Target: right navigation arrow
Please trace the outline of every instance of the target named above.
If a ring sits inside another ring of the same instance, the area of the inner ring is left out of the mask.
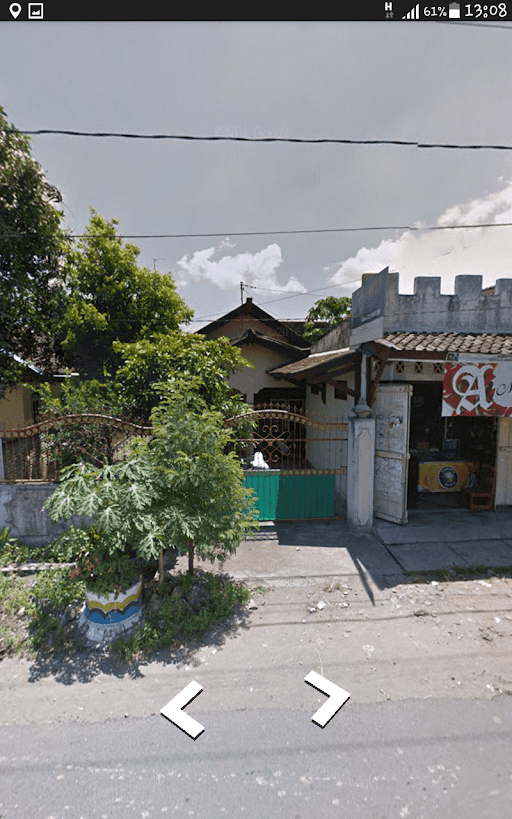
[[[349,698],[350,694],[324,677],[312,670],[305,678],[305,682],[330,697],[318,710],[312,717],[312,721],[324,728],[327,724]]]

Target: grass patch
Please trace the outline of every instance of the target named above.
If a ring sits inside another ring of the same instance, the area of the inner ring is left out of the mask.
[[[16,653],[23,653],[29,646],[30,638],[28,626],[28,620],[35,612],[35,606],[31,599],[30,590],[26,583],[16,582],[20,579],[7,576],[0,576],[0,657]]]
[[[181,601],[194,591],[198,580],[198,576],[180,575],[173,577],[173,582],[168,588],[164,587],[161,602],[157,611],[146,611],[144,623],[128,638],[121,638],[112,643],[112,650],[124,660],[142,659],[161,649],[169,648],[186,639],[199,637],[209,630],[212,625],[223,623],[239,607],[245,604],[250,599],[251,593],[247,587],[226,577],[204,572],[200,575],[200,586],[204,591],[205,601],[198,612],[191,612]],[[185,597],[176,596],[171,592],[179,586]]]
[[[43,650],[48,653],[74,652],[78,646],[70,629],[64,626],[63,617],[66,607],[73,603],[79,604],[84,595],[83,585],[69,578],[69,569],[43,569],[38,575],[35,583],[29,578],[12,575],[0,575],[0,657],[11,655],[32,656]]]
[[[8,566],[40,560],[42,556],[42,551],[21,543],[15,538],[11,536],[9,528],[0,529],[0,566]]]
[[[339,581],[332,580],[323,587],[323,590],[327,593],[331,593],[335,591],[341,590],[342,586],[341,581],[337,580]]]
[[[33,656],[39,651],[73,651],[76,647],[70,631],[63,626],[63,614],[68,604],[77,603],[84,599],[84,584],[70,579],[68,567],[44,568],[35,575],[25,577],[15,573],[0,573],[0,658],[10,655]],[[9,529],[1,529],[0,534],[0,566],[5,567],[50,561],[59,562],[59,556],[53,554],[51,546],[46,548],[32,547],[11,536]]]
[[[69,568],[48,568],[39,572],[36,580],[31,590],[36,606],[36,610],[30,622],[31,647],[35,652],[43,650],[47,653],[57,654],[62,653],[73,653],[78,646],[74,638],[74,632],[64,623],[64,614],[66,607],[72,604],[80,605],[85,597],[85,584],[71,579],[69,573]]]
[[[38,654],[70,655],[83,648],[82,641],[76,637],[75,630],[65,618],[66,607],[81,604],[85,598],[85,583],[70,578],[69,567],[44,568],[28,578],[14,573],[0,574],[0,658],[9,655],[34,656]],[[164,585],[161,596],[155,596],[159,603],[157,610],[147,605],[144,622],[132,636],[112,643],[112,651],[126,660],[149,655],[160,649],[170,647],[183,640],[201,636],[213,625],[224,621],[240,606],[245,605],[252,595],[248,588],[224,575],[217,575],[205,572],[172,576]],[[69,562],[73,559],[59,547],[34,548],[21,543],[10,536],[9,530],[0,530],[0,566],[9,566],[37,562]],[[202,594],[203,601],[198,610],[194,610],[185,602],[193,592]],[[146,588],[146,600],[156,591],[156,583],[149,583]],[[178,585],[181,595],[172,594]],[[265,593],[269,590],[259,586],[258,591]]]

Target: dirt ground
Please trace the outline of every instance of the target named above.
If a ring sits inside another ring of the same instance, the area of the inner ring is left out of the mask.
[[[150,662],[116,665],[104,651],[89,651],[71,659],[30,661],[6,658],[0,661],[1,725],[81,721],[94,722],[123,717],[144,717],[156,713],[193,678],[205,689],[187,709],[188,713],[261,707],[291,708],[311,711],[323,697],[304,684],[304,677],[313,669],[349,692],[353,702],[368,702],[414,698],[488,698],[502,694],[512,695],[512,578],[489,575],[488,579],[439,582],[405,582],[383,589],[348,574],[320,580],[300,577],[248,581],[254,596],[247,608],[231,618],[230,622],[213,628],[203,639],[160,654]]]

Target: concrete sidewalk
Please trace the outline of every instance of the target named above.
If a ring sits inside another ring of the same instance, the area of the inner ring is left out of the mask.
[[[512,512],[472,512],[453,509],[437,512],[415,511],[409,512],[409,523],[403,526],[376,519],[373,530],[375,537],[397,561],[406,572],[456,568],[473,568],[496,569],[502,567],[512,567]]]
[[[371,585],[383,588],[403,581],[403,573],[400,566],[383,544],[377,542],[372,535],[359,535],[350,533],[346,521],[320,522],[313,521],[288,524],[261,524],[259,532],[251,539],[241,543],[236,552],[221,565],[214,563],[215,571],[223,571],[238,580],[247,581],[274,588],[296,587],[307,586],[334,578],[359,578],[368,591]],[[187,556],[180,556],[175,566],[178,571],[187,571]],[[196,560],[196,565],[207,571],[212,571],[212,564]]]
[[[329,578],[358,576],[364,586],[374,585],[382,589],[404,581],[408,573],[460,568],[478,568],[485,570],[512,567],[512,513],[490,512],[470,513],[466,511],[451,510],[438,513],[411,512],[409,524],[403,526],[376,519],[373,533],[357,534],[350,530],[346,521],[335,520],[331,522],[307,521],[288,524],[262,523],[259,532],[253,538],[242,543],[235,554],[224,563],[223,569],[237,579],[257,581],[274,586],[304,586]],[[186,558],[182,557],[178,568],[186,570]],[[211,569],[211,564],[197,563],[204,569]]]

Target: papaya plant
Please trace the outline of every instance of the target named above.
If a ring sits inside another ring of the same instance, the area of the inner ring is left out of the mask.
[[[108,573],[115,581],[115,571],[109,572],[107,567],[120,568],[120,557],[134,555],[143,560],[159,558],[161,581],[163,576],[163,551],[168,548],[177,549],[179,554],[188,554],[188,574],[194,574],[194,557],[221,562],[234,552],[245,536],[259,527],[254,491],[243,487],[243,470],[235,453],[226,451],[233,439],[233,432],[225,427],[222,413],[209,409],[203,399],[194,391],[195,379],[189,379],[188,383],[158,384],[163,398],[151,417],[153,431],[152,440],[134,439],[128,460],[97,469],[83,463],[72,465],[63,471],[60,484],[44,506],[52,520],[68,519],[73,514],[88,516],[94,523],[88,528],[85,548],[75,558],[83,565],[84,557],[93,568],[96,555],[103,569],[102,578]],[[82,530],[71,527],[65,535],[69,543],[84,543]]]

